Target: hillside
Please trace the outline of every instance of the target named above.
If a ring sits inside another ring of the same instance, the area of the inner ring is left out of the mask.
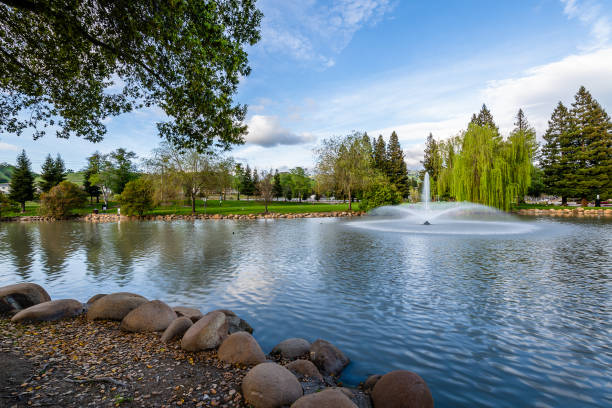
[[[14,166],[6,163],[0,163],[0,183],[9,183],[11,179],[11,175],[15,168]],[[70,173],[66,175],[66,180],[74,183],[82,187],[83,181],[83,172],[79,171],[81,172]],[[42,179],[39,175],[35,173],[35,183],[39,183]]]
[[[15,167],[11,165],[6,163],[1,163],[0,166],[0,183],[7,183],[10,181],[12,173]]]

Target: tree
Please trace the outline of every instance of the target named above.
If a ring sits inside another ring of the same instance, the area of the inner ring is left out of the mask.
[[[93,197],[95,197],[97,202],[99,202],[99,197],[101,193],[99,185],[92,184],[90,180],[93,175],[98,173],[100,168],[101,154],[98,152],[96,152],[91,156],[87,158],[88,164],[83,173],[83,187],[85,192],[89,195],[90,199],[90,203],[93,203]]]
[[[273,190],[273,196],[278,199],[279,197],[283,196],[283,189],[281,183],[281,178],[277,168],[274,173]]]
[[[233,183],[233,187],[237,192],[237,199],[239,202],[240,198],[240,194],[242,189],[242,183],[244,176],[244,169],[243,169],[241,164],[237,163],[235,166],[234,172]]]
[[[14,201],[9,198],[6,194],[1,191],[0,192],[0,220],[2,217],[2,213],[17,211],[18,207],[18,204]]]
[[[567,204],[567,197],[570,192],[564,185],[564,175],[572,170],[569,167],[570,162],[567,156],[569,152],[566,147],[567,134],[570,128],[570,122],[569,111],[560,101],[554,110],[548,123],[548,128],[543,137],[545,142],[542,147],[540,158],[540,163],[543,173],[543,182],[547,193],[558,195],[562,196],[562,204]],[[565,157],[562,156],[565,149]]]
[[[121,194],[125,186],[128,182],[137,178],[138,177],[136,168],[132,160],[136,158],[136,154],[123,148],[119,148],[110,153],[110,158],[114,163],[115,172],[112,189],[116,194]]]
[[[534,173],[532,160],[536,157],[538,147],[535,130],[528,122],[522,110],[518,109],[516,127],[511,133],[505,145],[506,151],[506,162],[509,166],[509,182],[512,186],[517,197],[517,202],[523,202],[525,196],[532,181],[531,177]]]
[[[256,168],[254,168],[253,171],[252,177],[253,193],[255,196],[259,196],[260,195],[259,186],[259,174]]]
[[[12,174],[10,185],[10,189],[9,198],[21,205],[21,213],[25,212],[25,202],[34,199],[34,175],[30,168],[30,162],[26,155],[25,150],[22,150],[22,152],[17,158],[16,167]]]
[[[382,135],[379,135],[378,139],[373,143],[373,167],[379,170],[383,174],[387,174],[389,165],[388,160],[387,153],[387,149]]]
[[[246,49],[260,39],[259,27],[262,17],[253,0],[226,0],[166,2],[130,1],[34,1],[0,0],[1,37],[0,70],[3,74],[0,84],[0,132],[21,134],[24,129],[31,128],[35,139],[42,137],[47,126],[57,127],[57,137],[67,138],[73,135],[95,142],[101,141],[106,131],[103,119],[142,107],[160,106],[169,120],[157,124],[159,135],[178,146],[203,150],[215,143],[227,148],[236,143],[242,143],[246,128],[243,122],[247,108],[233,101],[240,78],[250,74]]]
[[[251,170],[248,164],[247,165],[242,176],[241,187],[241,188],[240,192],[245,195],[247,196],[247,198],[253,195],[255,191]]]
[[[437,142],[431,132],[426,141],[424,153],[424,158],[422,162],[424,169],[421,179],[425,173],[429,174],[431,181],[431,194],[434,196],[439,195],[437,188],[437,184],[443,165],[442,147],[444,142]]]
[[[142,216],[144,212],[152,209],[154,205],[153,200],[153,186],[150,180],[140,178],[128,182],[120,196],[119,201],[125,214],[130,216],[136,214]]]
[[[265,213],[268,214],[268,205],[274,196],[274,181],[273,183],[274,178],[272,174],[272,170],[268,171],[262,171],[260,180],[258,184],[258,189],[264,201],[265,207]]]
[[[349,210],[352,210],[352,199],[355,191],[367,187],[373,172],[372,163],[372,148],[369,142],[365,144],[361,133],[356,132],[343,137],[336,137],[323,140],[322,144],[316,151],[317,182],[321,184],[330,190],[336,190],[348,196],[349,202]]]
[[[400,203],[402,199],[402,195],[395,185],[390,183],[383,175],[378,175],[364,191],[359,206],[360,210],[367,211],[380,206],[389,205],[395,205]]]
[[[115,174],[116,169],[110,155],[99,155],[98,172],[90,174],[89,180],[90,184],[98,187],[102,195],[105,207],[108,207],[109,203],[109,199],[113,191],[113,187],[115,183],[116,173]]]
[[[304,169],[300,167],[297,167],[290,170],[291,181],[291,185],[292,193],[296,195],[301,203],[302,197],[304,194],[308,194],[311,190],[311,180]]]
[[[40,187],[43,192],[47,192],[53,187],[64,181],[66,174],[64,162],[59,154],[54,161],[49,153],[46,159],[41,168],[42,169]]]
[[[480,126],[487,126],[491,127],[491,129],[495,131],[496,136],[500,137],[499,134],[499,130],[497,126],[494,121],[493,117],[489,109],[483,104],[480,110],[478,114],[479,115],[473,114],[470,124],[474,124]]]
[[[41,194],[41,206],[40,210],[43,215],[51,216],[57,218],[63,218],[71,215],[72,210],[82,207],[87,201],[87,194],[77,185],[68,181],[63,181],[52,188],[49,192]]]
[[[407,168],[403,152],[399,143],[398,137],[395,131],[393,131],[390,137],[388,146],[387,147],[388,169],[387,174],[390,182],[395,185],[402,195],[402,196],[407,197],[409,193],[409,185]]]

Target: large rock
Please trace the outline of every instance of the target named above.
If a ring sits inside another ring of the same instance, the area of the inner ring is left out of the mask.
[[[303,396],[290,406],[293,408],[357,408],[357,405],[352,402],[344,393],[336,389],[325,389],[324,391]]]
[[[307,340],[299,338],[291,338],[283,341],[278,344],[272,349],[271,354],[280,354],[283,358],[292,360],[297,358],[305,354],[309,353],[311,345]]]
[[[87,320],[122,320],[131,311],[141,305],[149,301],[145,298],[136,294],[125,292],[120,292],[107,295],[100,298],[90,305],[87,315]]]
[[[12,322],[33,321],[53,321],[77,316],[84,313],[85,309],[82,303],[73,299],[63,299],[61,300],[49,301],[38,304],[22,310],[12,317]]]
[[[307,360],[296,360],[286,365],[286,368],[298,376],[298,378],[307,377],[321,381],[323,381],[323,377],[315,365],[311,361]]]
[[[228,324],[228,329],[229,335],[240,331],[245,331],[251,334],[253,333],[253,328],[244,320],[239,317],[233,312],[230,310],[224,309],[215,310],[225,314],[227,318]]]
[[[232,334],[224,340],[220,347],[219,346],[218,355],[220,360],[225,362],[238,364],[255,365],[266,361],[266,357],[258,343],[249,332],[241,331]]]
[[[363,386],[364,391],[369,392],[371,392],[376,384],[382,377],[382,375],[376,374],[368,377],[364,383]]]
[[[181,306],[176,306],[178,307],[173,307],[172,310],[180,317],[185,317],[189,318],[192,322],[196,322],[204,316],[202,312],[200,310],[193,308]]]
[[[259,364],[249,371],[243,380],[242,385],[243,396],[246,402],[256,408],[276,408],[291,404],[301,397],[303,393],[302,387],[294,375],[287,369],[275,363],[270,362]]]
[[[183,335],[193,324],[192,320],[187,317],[183,316],[174,320],[163,333],[161,339],[162,342],[166,343],[175,338]]]
[[[228,334],[228,324],[225,314],[219,311],[214,311],[207,314],[191,326],[184,335],[181,341],[181,346],[184,350],[191,351],[196,351],[209,349],[218,347]]]
[[[97,294],[93,296],[86,302],[89,305],[93,304],[96,301],[105,296],[107,296],[107,294]]]
[[[434,404],[432,396],[428,387],[423,379],[415,373],[404,370],[399,370],[385,374],[376,383],[372,392],[372,399],[375,408],[433,408]]]
[[[333,375],[338,376],[342,371],[350,362],[349,358],[344,355],[339,349],[332,344],[322,339],[318,339],[310,346],[310,358],[324,375]]]
[[[41,303],[50,301],[51,299],[48,293],[39,285],[32,283],[21,283],[0,287],[0,314],[9,313],[14,313],[19,311]]]
[[[165,330],[177,317],[176,313],[164,302],[158,300],[154,300],[143,304],[132,310],[124,317],[120,326],[120,330],[131,332],[152,332]]]

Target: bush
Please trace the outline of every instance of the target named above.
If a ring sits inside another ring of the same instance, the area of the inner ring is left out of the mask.
[[[2,218],[3,214],[5,214],[9,212],[15,212],[19,210],[19,206],[18,203],[10,199],[7,195],[0,191],[0,218]]]
[[[385,205],[395,205],[400,203],[402,199],[402,195],[395,185],[383,179],[379,179],[369,186],[370,187],[363,192],[359,207],[361,211],[367,211]]]
[[[41,214],[58,218],[68,217],[72,212],[72,210],[82,207],[87,203],[87,194],[77,185],[68,181],[64,181],[50,189],[48,193],[42,193],[40,197],[41,201],[41,206],[40,210]]]
[[[126,215],[133,215],[137,214],[142,216],[145,211],[152,209],[154,205],[153,200],[153,187],[151,181],[141,178],[127,182],[123,191],[119,196],[119,203],[121,204],[121,208]]]

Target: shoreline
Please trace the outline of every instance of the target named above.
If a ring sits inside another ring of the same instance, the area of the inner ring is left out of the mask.
[[[521,209],[512,211],[512,214],[522,215],[537,216],[567,217],[574,217],[578,218],[587,217],[612,217],[612,209],[590,209],[582,207],[575,207],[577,208],[551,209]]]

